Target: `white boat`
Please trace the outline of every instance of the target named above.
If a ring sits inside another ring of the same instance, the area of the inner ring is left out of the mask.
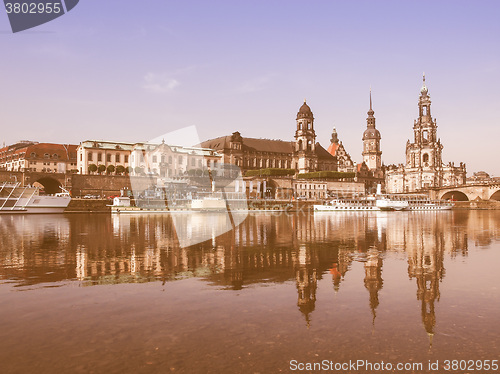
[[[71,199],[70,193],[62,188],[63,192],[53,195],[40,195],[38,187],[27,186],[25,187],[18,183],[5,182],[0,185],[0,214],[14,214],[53,213],[63,213],[66,208],[70,203]]]
[[[450,202],[442,200],[432,200],[425,196],[421,195],[377,195],[371,196],[343,199],[339,198],[330,200],[321,205],[314,205],[314,211],[402,211],[428,210],[430,211],[445,210],[451,210],[454,204]]]
[[[455,204],[453,202],[444,200],[433,200],[428,197],[424,195],[406,195],[405,198],[409,204],[409,210],[413,211],[417,210],[421,211],[422,210],[428,211],[445,210],[451,210]]]
[[[227,210],[226,200],[224,198],[208,196],[206,197],[196,199],[192,199],[191,204],[191,210],[196,211],[223,211]]]
[[[387,211],[400,211],[409,209],[409,202],[406,200],[394,195],[380,195],[376,197],[376,205],[380,210]]]
[[[163,206],[156,206],[146,205],[137,207],[135,206],[131,206],[130,198],[126,197],[116,197],[113,201],[113,205],[110,205],[112,213],[165,213],[191,211],[196,211],[200,212],[207,211],[211,212],[222,211],[226,211],[227,209],[226,200],[220,197],[212,196],[207,196],[199,198],[191,199],[187,205],[177,206],[173,204],[170,206],[165,205]]]
[[[334,199],[327,201],[323,204],[315,204],[313,207],[314,211],[320,212],[331,211],[377,211],[381,209],[376,205],[376,199],[373,197],[359,197],[357,198],[340,198]]]

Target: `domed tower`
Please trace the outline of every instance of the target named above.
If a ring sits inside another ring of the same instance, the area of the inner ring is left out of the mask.
[[[371,89],[370,90],[370,108],[368,112],[367,123],[367,129],[364,131],[362,141],[363,139],[363,160],[370,170],[381,170],[382,163],[381,158],[380,142],[381,138],[380,132],[376,129],[375,125],[375,121],[374,112],[372,108],[372,104]]]
[[[303,104],[300,108],[297,114],[296,120],[297,128],[295,134],[295,142],[296,140],[293,156],[295,168],[301,173],[305,173],[313,171],[317,169],[316,142],[315,143],[316,136],[314,128],[314,119],[313,114],[305,99]]]

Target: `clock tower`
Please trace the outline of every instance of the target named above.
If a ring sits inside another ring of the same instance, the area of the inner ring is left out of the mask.
[[[380,142],[381,138],[380,132],[375,128],[375,121],[374,112],[372,108],[372,104],[371,89],[370,90],[370,107],[368,112],[367,123],[367,129],[364,131],[362,141],[363,139],[363,161],[371,171],[377,170],[377,171],[381,170],[382,163],[381,158]]]

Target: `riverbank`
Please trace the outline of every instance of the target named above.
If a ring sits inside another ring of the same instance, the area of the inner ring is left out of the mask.
[[[249,211],[286,211],[288,212],[301,211],[305,212],[312,211],[312,205],[322,203],[319,201],[295,201],[291,202],[287,200],[248,200],[248,207]],[[72,200],[64,213],[109,213],[112,211],[109,205],[113,202],[107,199],[72,199]],[[481,201],[462,201],[456,202],[453,209],[482,210],[500,210],[500,201]]]

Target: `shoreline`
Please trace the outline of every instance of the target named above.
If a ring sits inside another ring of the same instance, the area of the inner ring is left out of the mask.
[[[311,211],[312,205],[321,203],[321,201],[297,201],[291,202],[287,200],[248,200],[248,211],[285,211],[289,212],[300,211]],[[82,213],[111,213],[110,200],[106,199],[72,199],[64,214]],[[500,201],[490,201],[480,200],[478,201],[460,201],[456,202],[452,210],[500,210]]]

